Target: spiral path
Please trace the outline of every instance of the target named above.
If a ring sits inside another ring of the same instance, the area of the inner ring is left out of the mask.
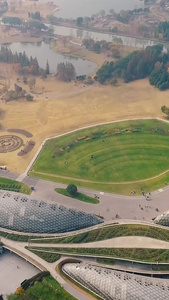
[[[14,151],[18,149],[23,145],[23,141],[20,137],[13,135],[2,135],[4,136],[0,136],[0,153],[5,153]]]

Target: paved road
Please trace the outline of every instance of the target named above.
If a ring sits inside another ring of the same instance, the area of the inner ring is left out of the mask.
[[[19,175],[15,173],[13,173],[7,170],[0,170],[0,177],[11,179],[16,180],[17,179]]]
[[[53,277],[58,281],[63,288],[77,299],[80,300],[88,300],[91,298],[84,295],[84,294],[74,288],[63,279],[56,271],[56,267],[58,263],[59,262],[52,263],[48,263],[36,255],[24,248],[26,244],[27,243],[24,243],[13,241],[3,238],[1,238],[2,243],[7,247],[16,250],[16,253],[18,250],[19,255],[26,258],[28,260],[33,263],[34,262],[41,265],[47,270],[48,270]]]
[[[31,196],[40,199],[47,201],[52,201],[70,208],[76,208],[76,209],[102,216],[105,218],[105,221],[113,220],[118,221],[121,219],[130,219],[136,220],[147,221],[151,222],[153,218],[160,214],[169,209],[168,197],[169,195],[169,189],[168,187],[161,192],[156,192],[152,193],[150,202],[149,200],[148,202],[144,196],[126,196],[107,193],[100,193],[100,192],[83,188],[79,188],[79,191],[83,192],[87,195],[94,197],[95,194],[99,196],[100,203],[96,205],[87,203],[63,196],[55,192],[54,189],[57,187],[66,187],[66,185],[43,180],[36,180],[29,177],[26,177],[23,182],[35,186],[35,191],[32,192]]]
[[[109,221],[113,220],[118,221],[122,219],[138,220],[143,221],[147,221],[151,222],[153,218],[160,214],[169,209],[168,196],[169,198],[169,186],[165,187],[165,188],[158,191],[152,193],[150,202],[146,200],[146,197],[142,196],[126,196],[100,192],[83,188],[79,188],[79,191],[83,192],[87,195],[94,197],[95,194],[99,196],[100,203],[96,205],[83,202],[67,197],[60,195],[53,190],[57,187],[66,187],[66,185],[62,184],[39,179],[32,178],[28,176],[26,176],[23,181],[30,186],[34,186],[35,189],[30,196],[47,201],[52,201],[70,208],[75,208],[79,210],[83,210],[84,212],[96,214],[104,217],[105,221]],[[7,171],[0,171],[0,176],[16,179],[18,175]]]

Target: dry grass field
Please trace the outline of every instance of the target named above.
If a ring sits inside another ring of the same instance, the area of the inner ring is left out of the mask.
[[[128,84],[120,83],[118,87],[104,86],[94,86],[89,88],[79,84],[76,87],[74,83],[62,83],[50,78],[47,80],[38,79],[36,86],[36,93],[34,102],[16,101],[6,104],[1,101],[0,106],[5,112],[5,116],[1,122],[3,126],[1,135],[7,134],[7,129],[12,128],[25,129],[33,134],[33,139],[36,143],[34,149],[29,153],[21,157],[17,156],[17,151],[6,153],[0,155],[0,164],[6,164],[9,170],[20,173],[24,171],[38,149],[44,138],[55,136],[71,130],[89,125],[98,124],[104,122],[141,117],[162,117],[161,105],[169,105],[169,100],[168,91],[161,92],[149,85],[148,80],[142,80]],[[25,143],[29,140],[22,135],[16,134],[22,137]]]

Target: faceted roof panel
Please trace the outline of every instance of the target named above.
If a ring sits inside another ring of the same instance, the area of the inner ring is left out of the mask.
[[[62,270],[69,276],[87,288],[91,290],[104,299],[109,300],[151,300],[165,300],[169,298],[169,281],[164,279],[150,278],[152,277],[138,275],[106,268],[84,263],[67,263],[62,266]]]
[[[169,211],[167,211],[162,214],[156,217],[156,220],[155,218],[154,223],[164,226],[169,226]]]
[[[0,227],[20,232],[35,233],[60,233],[77,230],[95,225],[103,222],[99,217],[82,212],[74,209],[70,209],[60,205],[53,203],[49,203],[32,198],[29,196],[17,193],[7,192],[0,192]]]

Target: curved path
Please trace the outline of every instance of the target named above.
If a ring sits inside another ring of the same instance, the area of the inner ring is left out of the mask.
[[[1,240],[6,248],[12,251],[27,260],[34,265],[36,265],[39,269],[48,270],[53,277],[54,278],[58,281],[61,286],[69,293],[79,300],[88,300],[91,298],[86,296],[85,295],[85,294],[77,289],[76,289],[62,278],[56,271],[56,267],[58,263],[59,262],[52,263],[48,263],[42,259],[25,248],[25,243],[18,242],[7,240],[9,239],[2,238]]]
[[[74,244],[52,244],[46,243],[48,244],[36,243],[32,243],[31,246],[32,248],[36,247],[59,248],[139,248],[160,249],[169,249],[169,242],[164,241],[155,239],[154,238],[135,236],[128,236],[126,237],[119,237],[106,240],[92,242],[88,243]],[[28,243],[24,244],[27,245],[27,244]]]

